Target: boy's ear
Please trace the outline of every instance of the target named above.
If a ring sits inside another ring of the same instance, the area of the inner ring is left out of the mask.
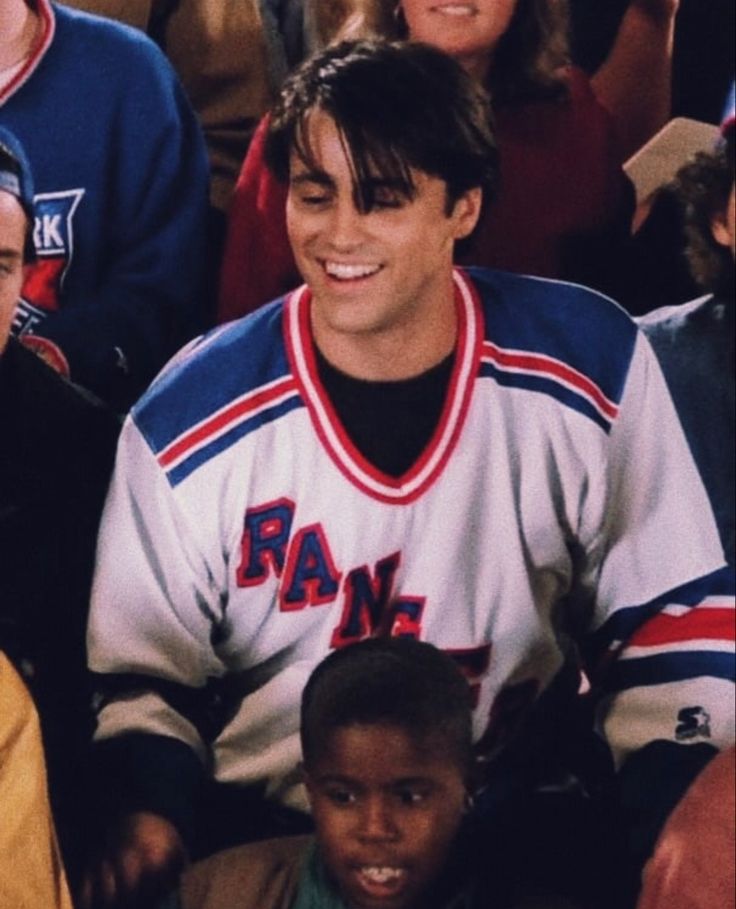
[[[300,780],[305,786],[310,803],[312,799],[312,793],[314,786],[314,782],[307,769],[304,763],[300,762],[298,766],[298,771]]]
[[[727,214],[725,209],[713,216],[711,220],[711,231],[716,243],[730,249],[731,239],[727,222]]]
[[[474,229],[480,216],[483,198],[483,191],[479,186],[467,191],[456,200],[452,214],[455,224],[455,240],[460,240],[469,236]]]

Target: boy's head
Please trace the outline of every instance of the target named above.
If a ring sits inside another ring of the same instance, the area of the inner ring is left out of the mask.
[[[312,674],[302,697],[301,731],[305,777],[314,816],[318,846],[329,874],[351,909],[418,909],[426,904],[428,890],[440,874],[465,812],[473,765],[470,687],[451,658],[428,644],[405,638],[367,640],[331,654]]]
[[[736,186],[734,172],[736,153],[736,122],[734,118],[734,92],[732,87],[729,103],[724,114],[721,137],[713,152],[700,152],[677,173],[674,185],[684,209],[685,229],[687,244],[686,250],[693,277],[704,290],[717,294],[728,300],[733,298],[734,290],[734,261],[736,257]]]
[[[22,149],[16,138],[7,130],[0,126],[0,354],[5,347],[10,330],[13,314],[20,295],[23,277],[23,266],[35,257],[32,239],[33,213],[33,186],[29,167]]]

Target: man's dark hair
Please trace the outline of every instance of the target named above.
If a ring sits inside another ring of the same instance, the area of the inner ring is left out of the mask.
[[[700,152],[678,172],[672,187],[683,208],[684,226],[686,240],[686,254],[693,279],[706,291],[728,297],[732,296],[734,289],[734,264],[731,251],[717,242],[713,236],[712,223],[714,218],[725,211],[734,182],[734,134],[732,130],[728,140],[723,140],[713,152]]]
[[[356,202],[365,213],[373,209],[375,180],[383,181],[410,200],[416,192],[410,173],[410,167],[446,181],[448,192],[448,214],[465,191],[481,186],[489,199],[497,183],[498,159],[486,95],[454,60],[436,49],[419,43],[362,41],[341,43],[306,61],[286,82],[272,115],[265,151],[266,162],[281,182],[288,182],[290,157],[293,149],[310,169],[320,170],[309,142],[308,119],[311,112],[318,109],[331,116],[344,140],[355,170]]]
[[[418,742],[435,745],[439,742],[443,753],[469,776],[472,765],[472,700],[470,687],[452,658],[432,645],[408,637],[370,639],[333,652],[314,669],[303,693],[301,707],[301,737],[304,760],[307,767],[315,762],[331,733],[338,729],[356,725],[388,725],[400,728]]]

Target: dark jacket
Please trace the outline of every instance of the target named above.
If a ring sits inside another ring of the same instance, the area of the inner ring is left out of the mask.
[[[86,617],[98,524],[112,466],[119,427],[118,418],[96,401],[61,378],[43,362],[12,339],[0,360],[0,646],[13,659],[34,695],[41,719],[49,766],[51,794],[64,834],[65,816],[74,810],[81,775],[79,764],[92,728],[84,644]]]

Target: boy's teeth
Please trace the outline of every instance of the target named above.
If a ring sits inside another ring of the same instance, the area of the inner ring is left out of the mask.
[[[376,265],[353,265],[325,262],[325,268],[328,274],[339,279],[352,279],[359,278],[371,275],[377,272],[380,266]]]
[[[403,874],[403,870],[399,868],[385,867],[363,867],[360,872],[373,883],[381,884],[396,880]]]

